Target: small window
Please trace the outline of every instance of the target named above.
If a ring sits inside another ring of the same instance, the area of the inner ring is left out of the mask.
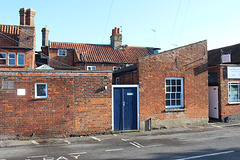
[[[36,83],[35,86],[35,97],[38,98],[46,98],[47,96],[47,83]]]
[[[118,70],[122,68],[118,66],[114,66],[113,69],[113,71],[117,71]]]
[[[2,81],[2,89],[14,89],[14,81]]]
[[[58,56],[67,56],[67,50],[58,50]]]
[[[116,85],[120,84],[120,78],[118,77],[116,77]]]
[[[91,71],[95,71],[96,70],[96,66],[87,66],[87,70]]]
[[[6,53],[0,53],[0,65],[6,65]]]
[[[17,61],[19,66],[24,66],[25,64],[25,54],[23,53],[18,53],[17,56]]]
[[[236,81],[232,82],[229,82],[229,92],[228,90],[229,96],[229,103],[240,103],[240,82]]]
[[[16,65],[16,54],[14,53],[9,53],[8,56],[8,65]]]
[[[166,108],[182,108],[183,106],[183,78],[172,77],[170,78],[166,78],[165,87],[166,87],[165,90],[166,106]]]

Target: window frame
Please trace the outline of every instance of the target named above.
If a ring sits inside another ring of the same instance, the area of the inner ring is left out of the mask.
[[[16,85],[14,83],[16,82],[12,81],[7,81],[3,80],[2,83],[2,89],[14,89],[14,85]]]
[[[65,49],[58,49],[58,56],[65,57],[63,56],[67,56],[67,50]],[[61,52],[59,51],[64,51],[66,53],[64,55],[59,53]]]
[[[7,64],[7,53],[1,52],[0,54],[5,54],[5,58],[2,58],[0,56],[0,60],[4,60],[5,59],[5,64],[0,64],[0,66],[6,66]]]
[[[8,65],[11,66],[15,66],[16,64],[16,57],[16,53],[10,52],[8,54]],[[9,63],[11,59],[12,61],[14,59],[14,65],[13,65]],[[10,56],[12,53],[15,57],[15,58],[10,58]]]
[[[228,84],[228,103],[231,104],[240,104],[240,81],[229,81]],[[233,83],[237,84],[238,88],[237,89],[238,96],[237,101],[230,101],[230,92],[231,94],[230,89],[231,84],[233,84]]]
[[[35,83],[35,98],[47,98],[48,94],[48,87],[47,83]],[[45,85],[46,93],[46,95],[44,96],[38,96],[37,93],[37,85],[43,85],[44,84]]]
[[[96,71],[96,66],[91,66],[87,66],[87,70],[90,71]],[[91,69],[88,68],[90,67]],[[95,68],[94,70],[92,69]]]
[[[17,65],[20,66],[24,66],[25,64],[25,53],[17,53]],[[19,55],[23,55],[23,64],[19,64]]]
[[[184,97],[183,92],[184,88],[183,79],[182,77],[166,77],[165,80],[165,108],[169,109],[176,108],[184,108]],[[178,87],[181,86],[181,91],[179,92],[177,91],[177,87]],[[176,80],[176,84],[171,84],[172,82],[172,80]],[[180,80],[181,82],[181,84],[179,85],[177,84],[177,80]],[[171,90],[175,85],[175,90],[176,90],[175,92],[171,91]],[[172,101],[171,103],[172,100],[176,101],[174,103],[176,104],[172,105],[171,106]],[[168,86],[167,84],[167,80],[170,80],[170,84]],[[180,100],[180,105],[177,105],[177,100]],[[170,104],[171,105],[167,105],[167,100],[169,100]],[[180,98],[177,98],[177,94],[179,94],[180,92]],[[167,91],[167,87],[170,87],[170,91]],[[171,95],[174,94],[174,98],[171,98]],[[167,94],[169,94],[169,98],[167,98]]]

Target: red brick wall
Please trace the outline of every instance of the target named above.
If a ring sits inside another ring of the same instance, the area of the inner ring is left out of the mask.
[[[19,47],[26,47],[35,48],[35,27],[33,26],[20,26],[19,42]]]
[[[140,113],[140,121],[145,121],[151,118],[154,120],[184,119],[199,118],[208,118],[208,82],[207,59],[207,41],[203,41],[197,43],[185,46],[148,57],[140,58],[138,67],[139,71]],[[184,96],[184,103],[185,111],[177,112],[171,112],[165,111],[165,77],[183,77],[183,84],[184,88],[183,92]]]
[[[74,50],[67,50],[67,56],[58,56],[58,49],[49,49],[49,65],[55,69],[56,70],[75,70],[76,68],[73,63],[74,61],[74,54],[75,54]]]
[[[76,72],[72,71],[58,72],[55,71],[51,72],[39,72],[35,71],[29,72],[0,72],[1,76],[0,81],[0,136],[13,136],[20,135],[27,136],[34,133],[38,136],[79,135],[83,134],[98,133],[104,132],[111,129],[112,119],[111,92],[111,86],[112,76],[110,72]],[[35,83],[47,83],[48,87],[48,98],[35,98]],[[2,80],[9,81],[14,81],[14,89],[2,89]],[[26,96],[18,96],[17,93],[18,88],[26,89]],[[107,86],[107,90],[103,90],[103,86]]]
[[[239,110],[240,104],[229,104],[228,101],[228,82],[233,81],[240,81],[239,79],[227,79],[227,65],[220,65],[216,68],[218,68],[218,80],[220,85],[219,88],[219,99],[220,105],[219,103],[220,112],[220,116],[224,116],[235,115],[240,115],[240,108]],[[240,66],[240,65],[234,65],[236,66]]]
[[[120,83],[118,84],[139,84],[139,81],[138,70],[134,70],[136,71],[133,71],[122,73],[119,75],[115,74],[117,75],[113,74],[113,84],[116,84],[116,78],[119,77],[119,81]]]

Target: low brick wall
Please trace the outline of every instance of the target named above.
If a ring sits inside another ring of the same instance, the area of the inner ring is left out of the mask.
[[[0,136],[49,136],[47,137],[61,136],[78,135],[104,132],[112,129],[112,111],[111,92],[112,72],[89,72],[67,71],[0,71],[1,76],[0,81]],[[47,98],[35,98],[35,83],[47,83],[47,89],[48,93]],[[14,82],[14,89],[3,89],[3,81],[10,81]],[[25,89],[26,93],[25,95],[17,95],[17,89]]]

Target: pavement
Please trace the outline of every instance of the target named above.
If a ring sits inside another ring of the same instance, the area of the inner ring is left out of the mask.
[[[82,136],[76,137],[56,138],[37,138],[33,137],[29,139],[22,139],[14,138],[16,139],[10,138],[11,139],[1,138],[0,136],[0,148],[20,147],[27,146],[52,145],[71,144],[72,142],[76,142],[85,141],[92,138],[96,138],[94,139],[97,140],[99,139],[96,137],[101,137],[101,139],[103,139],[107,138],[111,134],[107,134],[103,135],[99,134],[97,135]],[[163,129],[147,131],[124,132],[122,132],[112,133],[111,135],[112,137],[112,134],[116,135],[118,134],[122,134],[126,136],[132,137],[137,136],[158,135],[166,135],[182,133],[201,132],[226,128],[229,127],[234,127],[240,126],[240,121],[237,121],[233,122],[226,123],[220,122],[209,122],[208,125],[200,126],[191,126],[175,128],[167,129]]]

